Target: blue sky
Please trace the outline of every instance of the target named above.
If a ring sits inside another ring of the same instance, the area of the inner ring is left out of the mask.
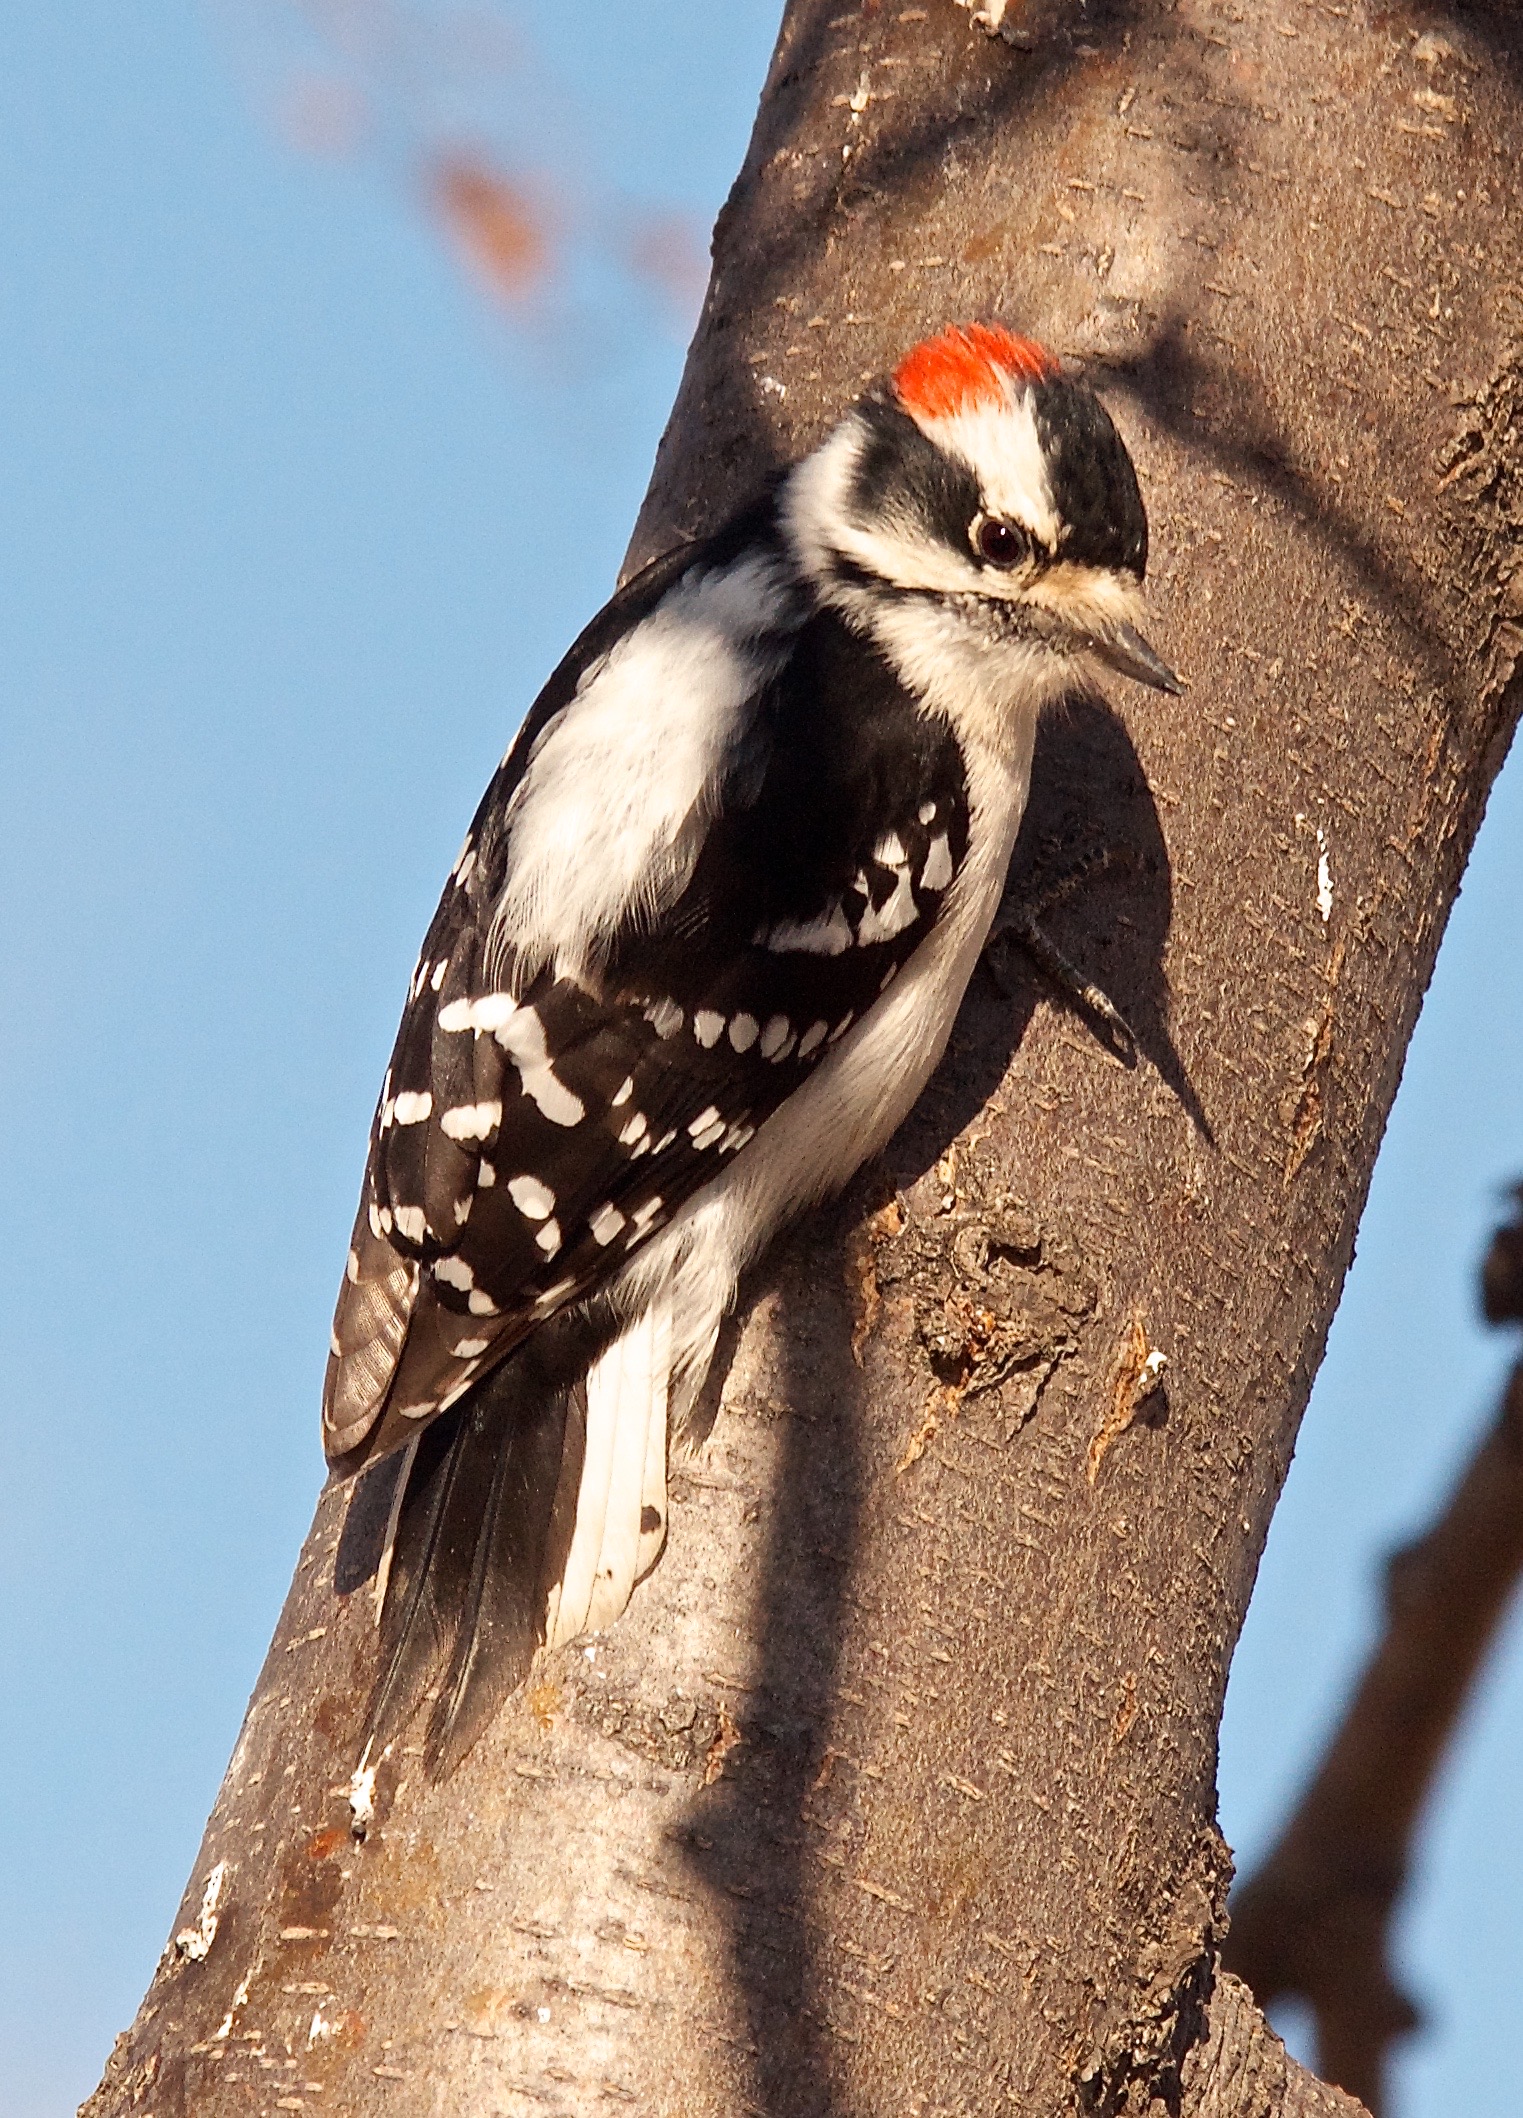
[[[656,38],[641,9],[583,0],[570,46],[561,5],[377,5],[385,32],[335,58],[279,0],[57,0],[0,17],[0,980],[0,1179],[14,1235],[0,1295],[7,1509],[0,1647],[0,2067],[12,2118],[55,2118],[87,2092],[153,1968],[271,1628],[320,1478],[314,1407],[369,1113],[416,945],[480,788],[542,676],[612,583],[680,369],[685,317],[631,254],[669,212],[702,237],[739,162],[775,24],[772,5],[669,0]],[[1523,1171],[1523,1003],[1505,968],[1523,882],[1523,770],[1499,789],[1416,1041],[1351,1279],[1236,1665],[1223,1746],[1223,1824],[1250,1857],[1311,1754],[1373,1624],[1374,1559],[1421,1518],[1489,1412],[1508,1349],[1474,1322],[1473,1274],[1506,1176]],[[1514,1764],[1523,1738],[1523,1633],[1513,1624],[1452,1760],[1403,1932],[1404,1962],[1433,2019],[1404,2064],[1404,2118],[1507,2108],[1485,2031],[1515,2011],[1523,1972]],[[515,161],[565,263],[557,286],[512,322],[475,285],[423,206],[416,170],[440,141]]]

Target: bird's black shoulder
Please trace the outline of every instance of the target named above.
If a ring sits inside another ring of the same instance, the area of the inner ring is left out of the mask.
[[[758,703],[745,785],[737,786],[709,829],[689,887],[667,917],[650,931],[631,930],[616,961],[668,952],[674,957],[698,943],[723,956],[749,945],[757,931],[786,921],[806,922],[850,892],[888,833],[897,832],[907,860],[942,831],[959,863],[967,840],[967,793],[961,752],[945,722],[925,711],[876,642],[828,604],[800,625],[787,658]]]

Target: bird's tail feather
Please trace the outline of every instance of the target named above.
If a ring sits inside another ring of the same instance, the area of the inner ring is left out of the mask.
[[[568,1495],[575,1492],[574,1527],[561,1569],[550,1588],[546,1618],[546,1643],[553,1647],[609,1627],[626,1606],[634,1586],[655,1563],[664,1542],[666,1523],[667,1398],[672,1339],[670,1301],[662,1295],[603,1353],[587,1374],[585,1444],[580,1464],[573,1469],[568,1455],[560,1496],[562,1510],[569,1514]]]
[[[446,1776],[471,1747],[510,1692],[524,1680],[543,1635],[544,1595],[542,1586],[553,1505],[569,1428],[567,1392],[520,1413],[509,1434],[499,1437],[491,1463],[455,1631],[453,1656],[425,1737],[425,1766],[433,1778]]]
[[[381,1562],[385,1577],[381,1603],[379,1671],[366,1714],[367,1755],[377,1754],[407,1722],[447,1635],[446,1582],[449,1575],[447,1525],[466,1454],[469,1423],[464,1407],[425,1430],[409,1451],[401,1469]]]
[[[379,1673],[366,1717],[372,1756],[401,1734],[427,1690],[440,1686],[424,1740],[425,1763],[432,1778],[450,1772],[503,1699],[526,1676],[543,1627],[542,1581],[554,1494],[568,1437],[570,1389],[524,1390],[510,1363],[456,1410],[439,1418],[420,1436],[396,1513],[380,1625]]]
[[[424,1741],[424,1765],[433,1779],[451,1772],[527,1674],[540,1644],[555,1647],[611,1625],[660,1554],[666,1531],[667,1406],[671,1342],[670,1305],[661,1298],[591,1360],[541,1359],[510,1358],[459,1405],[423,1429],[401,1472],[385,1545],[378,1674],[366,1718],[367,1756],[376,1757],[401,1734],[425,1696],[438,1686]]]

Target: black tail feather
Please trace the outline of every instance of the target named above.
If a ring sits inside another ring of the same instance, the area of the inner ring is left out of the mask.
[[[585,1435],[585,1370],[613,1333],[607,1316],[585,1314],[545,1331],[422,1430],[397,1513],[379,1640],[379,1667],[364,1728],[372,1757],[397,1738],[435,1685],[439,1688],[423,1745],[429,1779],[447,1778],[528,1672],[544,1636],[544,1603],[570,1543]]]
[[[366,1714],[366,1738],[375,1755],[406,1726],[449,1644],[453,1630],[451,1605],[456,1602],[461,1572],[470,1565],[470,1548],[461,1549],[469,1530],[472,1421],[465,1407],[436,1421],[422,1434],[398,1509],[381,1617],[379,1671]]]
[[[610,1333],[606,1318],[581,1317],[574,1329],[552,1329],[486,1377],[460,1404],[423,1428],[397,1512],[380,1625],[378,1672],[364,1723],[370,1757],[400,1736],[427,1695],[439,1686],[424,1742],[424,1766],[433,1780],[451,1774],[508,1696],[524,1681],[544,1632],[547,1593],[569,1546],[584,1434],[582,1377]]]
[[[480,1506],[474,1553],[455,1628],[452,1659],[425,1737],[425,1765],[432,1778],[443,1778],[452,1772],[505,1700],[527,1676],[535,1650],[543,1642],[547,1589],[546,1562],[552,1514],[568,1433],[568,1394],[561,1390],[527,1410],[520,1404],[510,1434],[497,1444],[485,1501]]]

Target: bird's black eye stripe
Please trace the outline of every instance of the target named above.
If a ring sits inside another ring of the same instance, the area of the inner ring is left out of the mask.
[[[972,527],[973,540],[979,556],[989,564],[1001,567],[1012,567],[1030,555],[1031,546],[1029,536],[1020,526],[999,518],[985,516],[976,519]]]

